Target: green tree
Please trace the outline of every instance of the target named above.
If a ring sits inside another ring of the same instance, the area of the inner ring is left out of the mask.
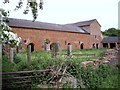
[[[115,28],[109,28],[109,29],[102,32],[103,35],[106,36],[120,36],[120,30]]]
[[[33,21],[35,21],[38,15],[38,6],[40,10],[41,9],[42,11],[43,7],[43,0],[39,0],[39,2],[38,2],[35,0],[27,0],[27,2],[25,10],[23,12],[24,14],[28,14],[28,13],[31,9],[33,17]],[[18,6],[17,4],[15,10],[16,10],[20,9],[23,5],[24,2],[25,4],[25,0],[19,0],[18,2]],[[10,3],[10,1],[8,0],[4,0],[3,4],[4,3],[7,4],[5,3]]]
[[[0,9],[0,43],[7,44],[13,47],[17,45],[18,46],[20,42],[20,39],[22,38],[18,38],[17,34],[14,34],[11,30],[11,28],[7,25],[6,21],[7,23],[8,12],[4,11],[6,10]]]
[[[33,21],[35,21],[38,15],[38,6],[40,10],[41,9],[42,11],[43,7],[43,2],[44,1],[40,0],[39,4],[36,0],[27,0],[27,2],[25,10],[23,12],[24,14],[28,14],[28,13],[31,9],[33,16]],[[6,12],[5,10],[0,8],[0,44],[3,40],[2,39],[4,38],[2,38],[4,34],[4,32],[8,32],[6,31],[10,32],[10,27],[5,23],[8,22],[9,11]],[[18,3],[18,5],[16,5],[15,10],[21,9],[20,8],[24,5],[22,4],[26,1],[24,0],[19,0]],[[4,2],[3,1],[4,4],[9,3],[11,2],[8,0],[3,0]]]
[[[40,0],[39,4],[36,0],[27,0],[27,2],[25,10],[23,12],[24,14],[28,14],[28,13],[31,9],[33,16],[33,21],[35,21],[38,15],[38,9],[36,8],[40,7],[38,8],[42,10],[43,8],[43,2],[44,1]],[[10,11],[5,11],[4,9],[0,8],[0,44],[2,40],[1,41],[2,32],[6,31],[4,30],[9,30],[9,27],[8,29],[9,26],[5,23],[10,21],[8,20],[9,12]],[[21,8],[22,7],[25,0],[19,0],[18,3],[18,5],[16,5],[15,10],[17,10]],[[11,2],[8,0],[3,0],[4,2],[3,1],[4,4],[9,3]]]

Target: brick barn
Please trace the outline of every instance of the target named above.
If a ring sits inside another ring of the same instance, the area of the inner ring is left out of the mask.
[[[44,46],[45,42],[46,39],[51,41],[50,42],[49,45],[53,43],[58,43],[61,49],[66,49],[68,44],[71,44],[73,49],[85,49],[98,48],[102,47],[102,42],[101,26],[96,19],[74,23],[61,25],[60,24],[56,24],[40,22],[37,21],[33,22],[29,20],[18,19],[10,18],[9,17],[9,21],[8,25],[11,27],[12,27],[13,32],[16,33],[22,38],[23,46],[28,47],[26,46],[31,45],[32,47],[32,51],[40,50],[44,50]]]

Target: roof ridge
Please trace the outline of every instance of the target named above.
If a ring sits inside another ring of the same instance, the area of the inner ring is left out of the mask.
[[[67,25],[76,24],[82,22],[87,22],[96,20],[98,19],[93,19],[89,20],[86,20],[73,23],[65,24]]]
[[[90,26],[92,22],[97,21],[97,23],[101,26],[97,20],[98,19],[92,19],[90,20],[82,21],[74,23],[66,24],[68,25],[72,25],[80,27],[83,26]]]
[[[87,20],[76,22],[77,23],[82,22],[86,22],[95,21],[97,19],[90,19],[92,20]]]
[[[7,18],[10,19],[15,19],[13,20],[17,19],[16,20],[29,21],[39,23],[50,24],[59,25],[63,25],[63,24],[51,23],[47,22],[35,21],[25,19],[13,18]]]
[[[55,24],[51,23],[47,23],[38,21],[32,22],[31,20],[19,19],[9,18],[9,22],[10,21],[8,24],[13,27],[18,27],[33,28],[40,29],[55,30],[62,31],[73,32],[84,33],[89,33],[84,31],[86,30],[83,30],[83,29],[79,27],[73,26],[72,25],[68,27],[67,25]]]

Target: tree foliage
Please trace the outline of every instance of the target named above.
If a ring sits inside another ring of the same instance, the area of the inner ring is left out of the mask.
[[[16,35],[18,34],[14,34],[11,30],[11,28],[6,24],[8,23],[6,23],[8,19],[7,19],[9,15],[9,12],[4,11],[6,10],[0,9],[0,44],[2,41],[3,44],[7,44],[11,46],[12,47],[19,46],[21,39],[21,38]]]
[[[103,35],[106,36],[120,36],[120,30],[115,28],[109,28],[109,29],[102,32]]]
[[[31,9],[33,17],[33,21],[35,21],[37,19],[38,13],[38,7],[41,11],[43,8],[43,2],[44,1],[40,0],[39,1],[38,3],[37,0],[27,0],[27,2],[25,10],[23,12],[24,14],[28,14]],[[16,10],[20,9],[23,5],[24,2],[25,4],[25,0],[19,0],[18,5],[17,4],[15,10]],[[4,0],[3,4],[4,3],[10,3],[10,1],[8,0]]]

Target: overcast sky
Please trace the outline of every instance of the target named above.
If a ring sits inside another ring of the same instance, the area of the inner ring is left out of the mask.
[[[112,27],[117,28],[118,28],[118,3],[120,0],[42,0],[44,1],[43,10],[39,10],[39,15],[37,19],[37,21],[53,23],[62,24],[73,23],[81,21],[89,20],[93,19],[97,19],[99,23],[100,23],[102,27],[101,30],[103,31],[107,29]],[[23,15],[24,6],[23,9],[16,11],[13,10],[15,7],[17,3],[17,0],[10,0],[11,4],[6,4],[5,6],[2,2],[4,1],[2,0],[0,0],[0,8],[3,8],[7,10],[11,10],[10,17],[15,18],[25,19],[32,20],[33,18],[31,14],[25,15]]]

